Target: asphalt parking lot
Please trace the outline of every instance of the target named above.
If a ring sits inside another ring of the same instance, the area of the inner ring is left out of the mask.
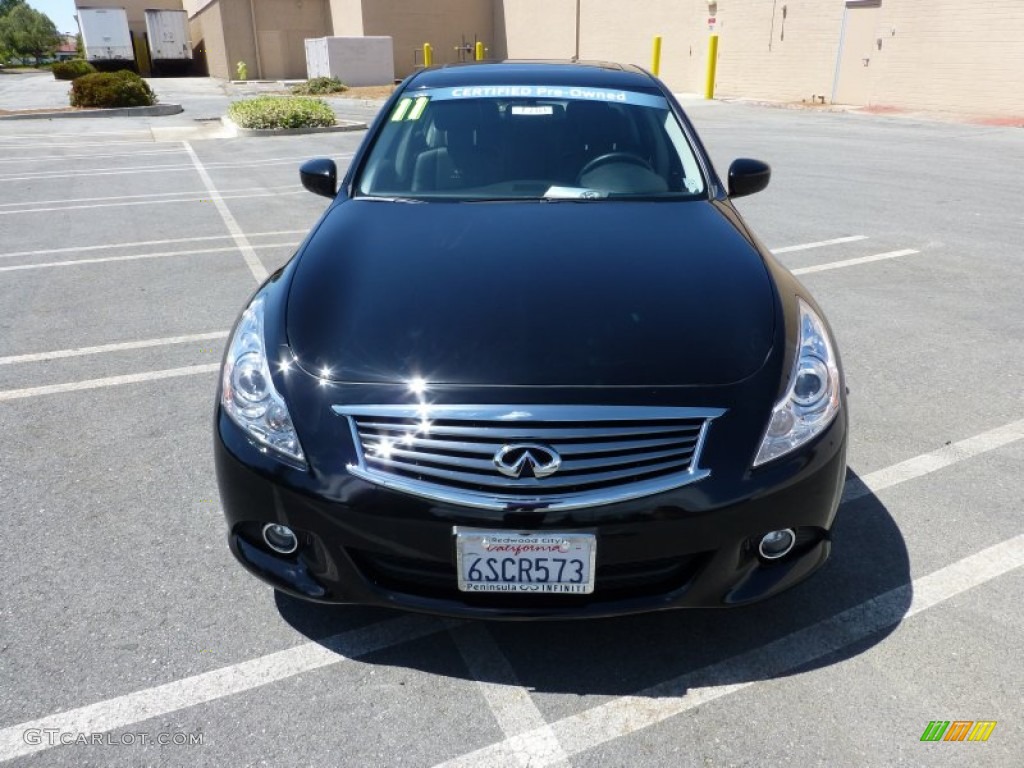
[[[299,188],[297,166],[306,157],[329,154],[344,166],[363,134],[195,140],[161,131],[160,118],[0,122],[0,763],[15,766],[1019,766],[1024,749],[1024,532],[1024,265],[1020,203],[1024,195],[1024,130],[727,104],[693,104],[690,113],[722,174],[734,156],[758,156],[774,166],[770,188],[737,204],[764,243],[813,290],[837,334],[851,392],[850,473],[831,560],[818,575],[777,599],[743,610],[696,610],[581,623],[471,623],[348,607],[311,606],[276,594],[244,572],[228,552],[211,459],[211,419],[218,364],[230,324],[260,281],[287,260],[327,203]],[[986,742],[921,742],[934,721],[996,721]]]

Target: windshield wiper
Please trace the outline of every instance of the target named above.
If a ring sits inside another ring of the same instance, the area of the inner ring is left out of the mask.
[[[425,202],[423,199],[419,198],[392,196],[363,195],[353,199],[372,201],[408,203],[421,203]]]

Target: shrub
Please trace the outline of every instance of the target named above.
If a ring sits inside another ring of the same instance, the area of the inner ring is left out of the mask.
[[[229,108],[229,117],[241,127],[251,129],[265,129],[323,127],[335,125],[335,115],[327,103],[320,99],[295,96],[286,97],[262,96],[253,99],[235,102]]]
[[[154,93],[146,82],[136,74],[127,70],[115,72],[87,74],[72,81],[70,100],[72,106],[81,107],[112,108],[153,105],[156,101]]]
[[[338,93],[346,91],[349,88],[337,78],[333,77],[318,77],[296,85],[291,88],[291,92],[295,94],[310,95],[314,95]]]
[[[93,65],[82,59],[73,59],[63,62],[54,62],[51,67],[56,80],[73,80],[81,76],[94,73],[97,71]]]

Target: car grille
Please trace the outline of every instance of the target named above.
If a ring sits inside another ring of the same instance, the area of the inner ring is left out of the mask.
[[[563,509],[617,502],[661,492],[705,478],[710,472],[699,467],[699,458],[711,420],[724,412],[716,409],[603,406],[432,406],[333,407],[349,420],[359,460],[348,468],[353,474],[380,485],[427,498],[488,509]],[[518,476],[512,476],[517,459],[521,459]],[[501,472],[502,450],[506,473]]]

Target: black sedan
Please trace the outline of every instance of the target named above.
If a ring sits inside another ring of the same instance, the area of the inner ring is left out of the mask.
[[[513,618],[603,616],[686,606],[742,605],[776,594],[806,577],[825,562],[845,474],[847,419],[843,374],[831,329],[811,295],[753,236],[730,200],[765,188],[771,170],[758,160],[736,160],[723,185],[680,105],[657,79],[637,68],[575,63],[496,63],[429,69],[407,79],[384,107],[340,183],[332,160],[310,160],[300,171],[306,188],[334,199],[293,258],[261,286],[238,320],[226,350],[214,421],[216,466],[231,550],[244,566],[282,592],[320,602],[369,604],[458,616]]]

